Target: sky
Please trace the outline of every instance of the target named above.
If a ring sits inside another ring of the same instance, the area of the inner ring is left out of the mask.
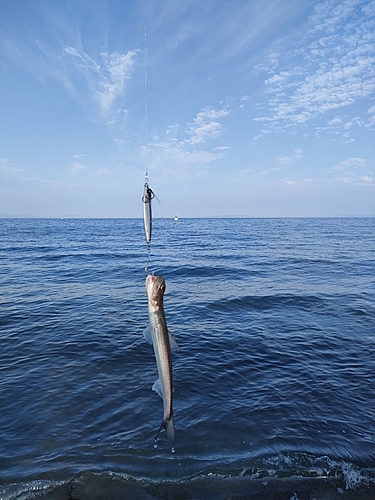
[[[142,217],[142,195],[146,170],[157,199],[153,203],[153,217],[239,217],[308,217],[375,216],[375,0],[198,0],[66,0],[0,1],[0,216],[34,217]]]

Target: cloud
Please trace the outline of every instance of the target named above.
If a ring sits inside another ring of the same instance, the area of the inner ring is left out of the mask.
[[[254,119],[264,124],[266,130],[281,131],[290,126],[302,125],[312,119],[320,116],[329,111],[342,108],[371,95],[375,90],[375,47],[373,36],[375,29],[375,12],[362,0],[329,0],[316,6],[314,14],[310,20],[310,28],[301,43],[277,60],[276,53],[272,52],[269,58],[271,62],[268,67],[269,77],[265,79],[265,94],[269,100],[265,103],[268,113]],[[267,69],[264,62],[261,70]]]
[[[333,166],[331,170],[334,171],[348,172],[349,170],[351,171],[354,169],[366,167],[366,161],[360,158],[349,158]]]
[[[375,177],[367,176],[361,176],[360,179],[365,182],[367,183],[374,184],[375,186]]]
[[[243,70],[244,63],[247,68],[252,65],[258,49],[263,48],[276,36],[306,9],[305,3],[298,0],[289,0],[285,2],[278,0],[272,0],[266,3],[262,0],[254,0],[246,2],[239,2],[234,6],[227,2],[216,3],[212,1],[201,3],[198,10],[194,2],[177,2],[169,0],[164,2],[151,1],[147,3],[147,15],[150,25],[156,33],[163,33],[166,38],[165,48],[159,56],[165,58],[168,53],[178,54],[177,64],[181,63],[185,66],[193,61],[195,69],[202,61],[207,67],[214,63],[226,68],[229,60],[231,65],[238,62]],[[185,57],[181,58],[181,50],[188,46],[188,51],[183,52]]]
[[[163,159],[167,157],[169,163],[192,165],[204,165],[209,163],[222,157],[223,153],[212,153],[207,151],[194,149],[190,150],[186,148],[184,142],[160,142],[149,145],[153,151],[152,157],[155,158]]]
[[[77,173],[83,171],[87,169],[87,166],[81,163],[77,162],[75,162],[74,164],[73,162],[73,167],[71,169],[71,173]]]
[[[31,170],[29,169],[19,168],[9,165],[9,159],[5,158],[0,158],[0,171],[5,176],[22,183],[26,183],[30,186],[30,183],[42,185],[49,184],[47,185],[62,186],[71,186],[75,187],[79,184],[75,184],[60,182],[55,180],[45,179],[40,178],[35,176],[25,175]]]
[[[371,130],[375,128],[375,106],[373,106],[367,111],[368,115],[370,115],[369,119],[365,127]]]
[[[78,100],[85,99],[88,94],[98,107],[101,114],[109,120],[109,115],[128,113],[126,109],[118,106],[114,109],[115,104],[119,98],[126,98],[126,84],[131,78],[138,51],[130,49],[127,53],[107,52],[103,51],[95,58],[83,50],[72,46],[65,46],[61,55],[38,40],[36,44],[43,55],[48,66],[48,70],[44,69],[49,75],[61,82],[68,91]]]
[[[223,117],[229,114],[230,110],[226,109],[217,110],[213,109],[207,108],[199,111],[193,122],[188,124],[187,134],[191,137],[184,142],[191,144],[195,144],[204,142],[208,139],[214,139],[220,136],[223,132],[223,128],[221,124],[218,120]]]
[[[99,73],[100,78],[99,82],[100,90],[97,90],[97,94],[99,98],[99,102],[103,113],[108,113],[116,99],[124,92],[126,81],[130,79],[133,66],[134,66],[136,57],[137,51],[130,51],[125,54],[114,53],[110,54],[104,52],[101,54],[102,60],[104,64],[102,69]]]
[[[302,152],[303,153],[302,149],[298,148],[296,148],[294,153],[292,156],[288,157],[279,157],[278,160],[279,164],[284,168],[286,168],[290,166],[295,163],[299,162],[302,158],[303,156]]]
[[[337,175],[336,179],[347,184],[350,184],[358,186],[370,187],[375,186],[374,175],[370,167],[367,162],[363,159],[358,157],[350,157],[334,165],[329,171]]]
[[[283,84],[291,77],[289,76],[294,76],[295,73],[290,71],[289,72],[285,71],[282,71],[278,74],[274,75],[268,79],[263,82],[267,85],[279,84]]]
[[[328,121],[327,124],[330,125],[336,125],[342,123],[343,120],[342,117],[338,117],[338,116],[334,118],[333,119]]]
[[[95,62],[88,54],[84,53],[85,52],[80,53],[76,48],[68,46],[64,48],[64,52],[65,52],[70,55],[77,58],[80,62],[76,65],[84,69],[90,68],[99,74],[100,74],[101,69],[100,65]]]
[[[83,157],[88,156],[88,154],[76,154],[71,157],[71,158],[75,159],[79,159]]]
[[[18,176],[22,174],[26,170],[24,169],[15,167],[11,165],[9,159],[1,156],[0,161],[0,172],[1,172],[5,175],[14,176]]]
[[[184,126],[175,124],[167,127],[164,140],[157,136],[155,137],[153,142],[148,145],[147,149],[152,152],[149,156],[152,160],[155,166],[166,172],[171,173],[181,172],[181,167],[184,167],[184,175],[189,175],[192,171],[195,175],[204,176],[208,175],[206,171],[196,170],[196,167],[201,168],[206,166],[212,162],[222,158],[230,147],[228,146],[218,146],[209,151],[205,149],[207,142],[211,139],[215,139],[221,135],[224,131],[222,125],[219,120],[229,114],[229,108],[215,109],[206,107],[199,111],[193,121],[188,123]],[[178,138],[179,131],[184,131],[184,135]]]
[[[69,67],[71,73],[71,87],[77,85],[76,81],[83,78],[86,82],[87,87],[91,89],[92,98],[96,101],[103,116],[109,115],[117,99],[124,96],[127,81],[131,78],[132,71],[136,61],[137,51],[131,50],[124,54],[120,54],[116,52],[110,53],[104,51],[100,53],[100,57],[99,61],[95,61],[91,56],[82,50],[79,50],[74,47],[68,46],[63,51],[70,62]],[[121,108],[117,107],[117,112]]]

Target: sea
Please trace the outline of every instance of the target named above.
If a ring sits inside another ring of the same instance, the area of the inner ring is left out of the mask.
[[[154,219],[149,263],[142,219],[5,219],[0,219],[0,500],[88,500],[111,499],[320,500],[375,500],[375,218],[228,218]],[[151,389],[158,376],[153,349],[142,336],[149,319],[145,284],[146,272],[164,276],[166,283],[164,306],[168,328],[181,348],[173,354],[173,405],[176,436],[174,447],[164,431],[154,440],[163,417],[162,399]]]

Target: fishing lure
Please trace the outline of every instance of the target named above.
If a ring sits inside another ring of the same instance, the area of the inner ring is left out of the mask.
[[[152,224],[152,213],[151,202],[155,195],[151,188],[149,187],[148,182],[148,176],[147,171],[145,177],[144,191],[142,199],[144,206],[144,211],[143,209],[144,217],[144,225],[146,241],[149,255],[148,261],[144,271],[148,274],[147,271],[150,261],[151,244]]]

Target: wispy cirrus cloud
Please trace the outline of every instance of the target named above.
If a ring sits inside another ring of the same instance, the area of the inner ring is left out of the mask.
[[[369,118],[366,124],[366,127],[369,129],[373,130],[375,127],[375,105],[369,109],[367,113],[369,116]]]
[[[37,175],[30,175],[30,170],[26,168],[14,167],[11,162],[8,158],[0,158],[0,171],[3,175],[4,178],[8,178],[19,183],[24,183],[43,186],[44,185],[64,186],[75,187],[79,185],[77,184],[67,183],[51,179],[42,178],[36,174]]]
[[[10,35],[2,34],[0,38],[0,49],[4,55],[38,79],[45,82],[49,77],[59,81],[74,98],[80,101],[84,101],[88,98],[94,101],[101,114],[106,117],[110,114],[128,112],[123,106],[114,107],[118,101],[124,102],[126,98],[127,85],[133,76],[133,71],[137,61],[138,49],[120,53],[115,51],[111,52],[104,50],[91,54],[84,49],[81,42],[77,42],[77,46],[62,43],[57,45],[54,39],[46,34],[47,40],[37,37],[31,42],[19,38],[14,40]]]
[[[8,158],[2,157],[0,159],[0,173],[1,171],[4,175],[17,176],[22,175],[25,170],[22,168],[17,167],[13,166]]]
[[[114,102],[123,92],[125,88],[126,82],[130,79],[132,70],[135,62],[137,51],[130,51],[125,54],[111,53],[113,54],[103,53],[101,54],[104,64],[104,70],[101,76],[101,81],[99,82],[101,90],[98,91],[99,100],[102,110],[107,111],[111,108]]]
[[[269,77],[265,79],[265,93],[267,100],[264,105],[268,112],[254,119],[264,124],[263,133],[283,130],[287,127],[301,125],[332,110],[338,110],[373,94],[375,90],[375,1],[369,3],[363,0],[329,0],[319,4],[310,20],[310,27],[301,46],[283,55],[272,52],[268,65]],[[260,69],[265,70],[267,67],[264,61]]]
[[[95,62],[89,55],[83,52],[82,53],[75,48],[70,46],[68,46],[64,48],[64,52],[80,60],[77,64],[77,66],[82,68],[83,69],[91,68],[93,70],[99,74],[101,70],[101,69],[100,65]]]
[[[82,77],[88,82],[88,86],[91,90],[92,98],[98,103],[100,110],[103,115],[108,115],[112,109],[116,100],[124,94],[126,87],[126,83],[130,80],[133,68],[136,62],[137,50],[131,50],[124,54],[120,54],[116,52],[110,53],[104,51],[100,53],[100,60],[96,61],[88,54],[81,50],[69,46],[64,49],[65,56],[70,57],[78,77]]]

